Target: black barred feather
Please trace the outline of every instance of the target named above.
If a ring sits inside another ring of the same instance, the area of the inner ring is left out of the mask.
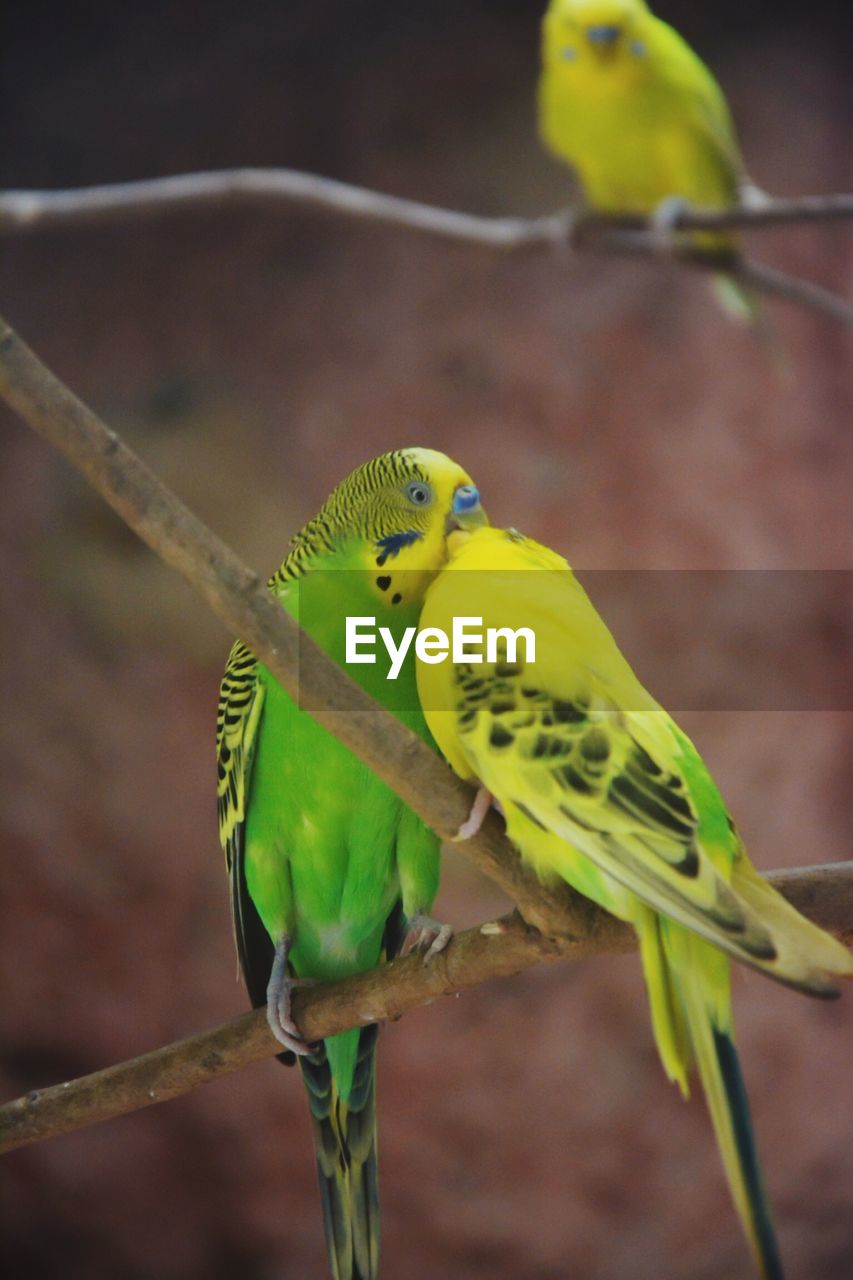
[[[292,539],[287,557],[269,581],[270,587],[280,587],[303,575],[316,557],[335,549],[342,537],[352,536],[384,546],[389,536],[397,533],[391,511],[381,500],[382,491],[392,492],[396,487],[414,479],[427,480],[426,475],[408,450],[396,450],[375,458],[355,470],[338,485],[321,509]],[[412,511],[406,517],[417,535],[419,525],[427,526],[429,514]],[[393,550],[380,557],[380,565]]]
[[[456,711],[460,734],[479,740],[487,735],[488,751],[514,757],[518,771],[547,772],[556,809],[573,828],[596,835],[600,849],[612,855],[611,873],[648,900],[665,899],[676,918],[690,907],[690,899],[679,894],[676,882],[665,878],[668,872],[684,883],[696,879],[702,868],[697,842],[699,818],[681,777],[665,770],[626,731],[620,717],[611,710],[591,705],[587,698],[559,699],[537,686],[533,668],[499,659],[495,664],[457,664],[453,676],[457,692]],[[752,964],[784,983],[790,980],[766,967],[777,958],[771,937],[721,876],[713,876],[713,896],[686,922],[748,964]],[[549,825],[530,798],[518,808],[538,827]]]

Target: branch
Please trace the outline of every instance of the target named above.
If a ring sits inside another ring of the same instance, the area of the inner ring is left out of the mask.
[[[0,193],[0,232],[7,234],[134,217],[143,218],[175,209],[293,203],[488,247],[511,250],[530,245],[549,246],[566,231],[566,215],[539,218],[483,217],[446,210],[296,170],[264,168],[236,168],[64,190],[10,190]],[[841,193],[764,201],[723,210],[706,210],[687,207],[672,218],[673,230],[721,230],[757,228],[853,218],[853,194]],[[654,231],[652,220],[641,214],[609,214],[585,212],[579,218],[584,238],[621,231]]]
[[[663,237],[652,218],[640,214],[566,213],[537,218],[482,217],[434,207],[303,172],[283,169],[243,168],[181,175],[63,191],[23,190],[0,192],[0,235],[90,223],[149,217],[174,209],[292,203],[495,250],[551,250],[568,245],[577,250],[673,257],[684,265],[702,267],[698,256],[683,256],[675,236]],[[762,202],[723,210],[684,209],[671,218],[671,231],[751,229],[853,218],[853,195],[843,193],[785,199],[762,198]],[[845,323],[853,323],[853,307],[816,286],[795,287],[800,282],[774,271],[775,283],[756,270],[749,281],[751,288],[813,308]],[[739,265],[730,272],[743,278]]]
[[[619,924],[604,947],[597,939],[548,939],[528,928],[516,914],[457,935],[445,950],[425,965],[418,953],[340,982],[298,989],[293,993],[296,1021],[311,1042],[358,1025],[386,1020],[443,995],[455,994],[491,978],[511,976],[535,965],[565,958],[576,959],[605,950],[628,951],[636,946],[636,936],[628,925]],[[259,1009],[205,1032],[134,1059],[78,1079],[33,1092],[0,1107],[0,1153],[83,1128],[177,1096],[207,1082],[280,1052],[281,1047],[268,1030],[265,1010]],[[853,939],[853,862],[769,874],[770,882],[815,922],[837,933],[848,945]]]

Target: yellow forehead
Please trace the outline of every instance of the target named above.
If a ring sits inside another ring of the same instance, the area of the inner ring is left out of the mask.
[[[549,17],[574,21],[582,26],[599,25],[621,25],[638,13],[645,11],[647,7],[642,0],[553,0],[549,12]]]

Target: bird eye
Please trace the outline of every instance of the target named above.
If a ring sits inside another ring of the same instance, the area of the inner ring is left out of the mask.
[[[432,499],[432,492],[430,486],[424,482],[417,481],[413,481],[406,486],[405,491],[407,498],[411,501],[413,505],[421,507],[427,505]]]

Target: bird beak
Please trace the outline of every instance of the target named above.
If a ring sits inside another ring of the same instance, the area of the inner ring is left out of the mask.
[[[475,486],[468,484],[458,486],[455,490],[451,505],[451,509],[445,521],[445,533],[449,534],[455,530],[470,531],[487,523],[487,517],[481,505],[479,491]]]
[[[594,48],[594,52],[603,57],[611,57],[622,34],[621,26],[613,24],[600,24],[587,27],[585,33],[587,38]]]

